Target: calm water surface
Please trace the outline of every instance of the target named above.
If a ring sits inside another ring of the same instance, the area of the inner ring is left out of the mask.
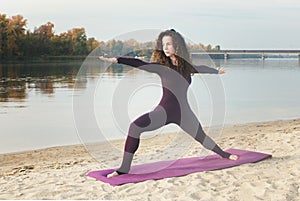
[[[108,116],[110,109],[103,106],[111,100],[108,95],[103,98],[103,94],[111,94],[119,82],[127,72],[125,67],[118,65],[111,68],[100,76],[101,67],[96,66],[88,70],[86,79],[80,82],[80,86],[74,91],[74,86],[77,80],[76,75],[82,63],[81,62],[67,62],[37,63],[0,64],[0,126],[1,130],[0,153],[6,153],[55,146],[81,143],[77,134],[74,121],[72,104],[74,94],[79,93],[83,93],[91,87],[98,86],[101,79],[101,87],[97,87],[95,94],[95,114],[98,123],[104,121],[105,125],[104,131],[110,133],[109,139],[124,138],[127,129],[114,129],[113,123]],[[221,76],[225,92],[226,115],[224,121],[225,125],[287,119],[300,118],[300,68],[298,59],[251,60],[219,60],[214,61],[217,67],[223,67],[227,68],[227,73]],[[161,89],[157,86],[145,87],[134,94],[129,101],[128,112],[131,120],[157,104],[161,95]],[[197,91],[195,97],[200,103],[198,117],[204,126],[210,126],[211,115],[209,93],[199,78],[194,75],[192,88]],[[132,81],[139,79],[149,79],[159,83],[158,76],[141,71],[135,71],[132,75]],[[165,132],[175,129],[170,126]]]

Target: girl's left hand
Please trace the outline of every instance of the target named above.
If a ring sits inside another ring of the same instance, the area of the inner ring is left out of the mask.
[[[113,57],[114,58],[109,58],[102,56],[100,56],[99,59],[105,61],[109,62],[116,63],[118,62],[117,58]]]
[[[222,68],[218,68],[218,74],[225,74],[226,73],[226,69]]]

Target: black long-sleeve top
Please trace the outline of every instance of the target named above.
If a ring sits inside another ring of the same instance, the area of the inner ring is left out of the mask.
[[[158,63],[150,62],[146,62],[138,59],[127,57],[117,57],[118,64],[123,64],[134,67],[139,69],[158,74],[161,79],[162,83],[163,92],[163,96],[159,104],[164,104],[169,103],[173,101],[178,101],[182,100],[187,103],[187,92],[188,88],[191,83],[191,74],[187,79],[183,77],[180,73],[175,70],[174,66],[166,67]],[[198,66],[194,65],[194,71],[191,73],[201,73],[218,74],[218,70],[207,66],[203,65]]]

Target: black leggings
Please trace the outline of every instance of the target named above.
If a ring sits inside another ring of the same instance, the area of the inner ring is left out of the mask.
[[[224,158],[229,158],[230,153],[225,152],[208,136],[204,132],[200,123],[195,115],[188,105],[184,106],[184,109],[180,110],[179,104],[169,101],[168,104],[161,104],[157,106],[154,110],[141,116],[131,123],[129,128],[129,132],[126,141],[125,145],[125,149],[123,159],[121,166],[117,171],[120,174],[128,173],[130,169],[131,164],[134,154],[139,147],[140,137],[141,133],[148,131],[152,131],[170,123],[174,123],[181,127],[184,131],[190,135],[197,141],[201,143],[205,148],[214,152],[218,154]]]

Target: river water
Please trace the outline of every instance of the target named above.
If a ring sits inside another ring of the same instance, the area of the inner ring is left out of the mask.
[[[90,89],[95,89],[93,105],[95,119],[101,132],[110,133],[105,136],[107,140],[122,138],[126,137],[127,125],[116,125],[117,118],[110,107],[114,97],[114,92],[120,85],[122,80],[130,78],[126,83],[139,83],[139,80],[147,80],[154,84],[138,88],[127,101],[129,119],[132,120],[155,106],[161,96],[160,81],[156,75],[138,70],[128,73],[130,69],[119,65],[112,66],[104,73],[98,65],[89,69],[84,80],[78,81],[77,73],[81,67],[82,62],[77,61],[65,62],[0,64],[0,153],[5,153],[22,151],[62,145],[80,144],[83,133],[77,133],[77,126],[78,122],[74,121],[74,109],[73,105],[74,97],[84,93]],[[263,61],[259,59],[229,59],[227,60],[214,60],[216,67],[223,67],[227,69],[227,73],[219,77],[221,81],[225,96],[220,98],[225,112],[220,123],[227,125],[300,118],[300,68],[298,59],[267,59]],[[199,75],[194,75],[190,93],[194,92],[190,99],[192,108],[196,108],[198,117],[204,127],[210,127],[214,117],[211,94],[207,85]],[[163,128],[162,132],[169,132],[176,128],[171,126]]]

